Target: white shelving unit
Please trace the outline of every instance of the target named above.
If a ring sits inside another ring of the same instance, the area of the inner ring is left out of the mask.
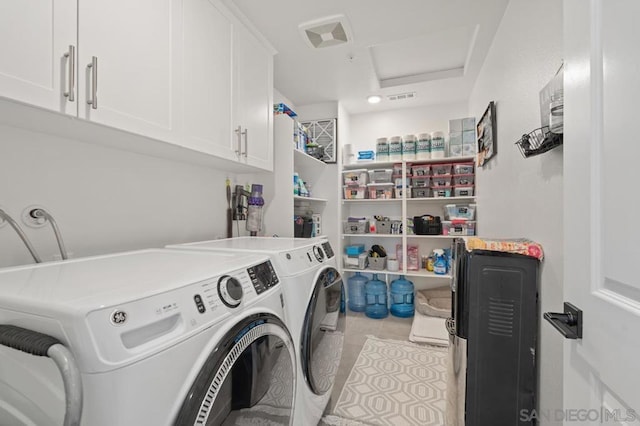
[[[355,244],[364,244],[367,250],[374,244],[382,245],[390,256],[395,257],[397,245],[400,245],[403,255],[399,271],[346,268],[341,269],[346,273],[362,272],[369,274],[375,273],[388,282],[394,279],[399,275],[410,277],[418,289],[428,288],[447,285],[452,276],[448,275],[439,275],[425,270],[407,271],[407,246],[418,246],[420,257],[428,255],[433,249],[450,247],[452,240],[461,236],[455,235],[421,235],[407,234],[407,218],[424,214],[430,214],[443,217],[444,213],[443,209],[446,204],[475,204],[476,196],[415,198],[407,197],[407,191],[403,191],[403,197],[390,199],[342,199],[340,217],[344,222],[349,217],[362,217],[371,218],[376,215],[388,217],[392,220],[402,220],[404,234],[379,234],[375,233],[355,234],[346,234],[341,232],[341,242],[340,253],[344,253],[346,245]],[[458,157],[419,161],[415,160],[400,162],[371,162],[343,165],[342,171],[361,169],[390,169],[401,163],[403,176],[409,176],[410,166],[414,164],[440,164],[474,162],[474,157]],[[343,197],[342,178],[340,184],[341,199]]]

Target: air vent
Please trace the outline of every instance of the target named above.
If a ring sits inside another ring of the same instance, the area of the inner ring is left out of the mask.
[[[299,25],[299,29],[303,38],[308,45],[313,48],[322,48],[345,44],[352,40],[350,27],[346,18],[344,15],[335,15],[329,17],[307,22]]]
[[[408,92],[406,93],[396,94],[387,96],[389,101],[394,101],[412,99],[416,97],[416,93],[414,92]]]
[[[512,337],[513,333],[515,312],[515,304],[513,300],[509,300],[490,298],[489,305],[489,321],[488,328],[489,334],[506,337]]]

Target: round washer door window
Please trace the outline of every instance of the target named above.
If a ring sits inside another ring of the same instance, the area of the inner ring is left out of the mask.
[[[306,312],[302,335],[301,352],[302,369],[307,383],[313,392],[318,395],[322,395],[329,391],[333,385],[338,369],[342,352],[346,319],[343,281],[339,273],[336,269],[330,267],[321,271],[316,281],[314,291]]]
[[[259,314],[247,317],[230,330],[212,352],[200,371],[186,397],[175,421],[174,425],[216,425],[253,424],[290,425],[293,413],[296,378],[295,369],[295,352],[291,336],[281,320],[271,314]]]

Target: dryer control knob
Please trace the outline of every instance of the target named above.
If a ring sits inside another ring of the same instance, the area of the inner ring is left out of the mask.
[[[320,246],[313,246],[313,252],[315,257],[318,261],[319,262],[323,262],[325,257],[325,255]]]
[[[235,278],[225,275],[220,278],[218,282],[218,293],[221,300],[225,305],[231,308],[234,308],[240,305],[243,295],[243,291],[241,283]]]

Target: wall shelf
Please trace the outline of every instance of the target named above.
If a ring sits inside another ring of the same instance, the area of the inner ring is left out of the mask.
[[[470,196],[468,197],[438,197],[416,198],[407,198],[406,201],[412,203],[445,203],[463,201],[473,201],[477,200],[475,196]]]
[[[308,197],[298,196],[294,196],[294,202],[298,203],[300,202],[307,201],[317,203],[326,203],[329,201],[326,199],[322,198]]]
[[[352,203],[356,204],[361,203],[396,203],[401,201],[401,199],[395,199],[342,199],[343,204],[344,203]]]
[[[394,161],[384,162],[370,161],[364,162],[345,165],[341,166],[343,170],[348,170],[366,168],[372,169],[375,168],[389,168],[396,164],[406,163],[411,164],[415,163],[418,164],[428,164],[441,163],[474,161],[476,156],[466,156],[464,157],[448,157],[440,159],[414,160]]]
[[[293,148],[294,154],[295,172],[301,173],[308,172],[312,175],[320,174],[324,169],[327,164],[309,155],[304,152],[297,149]]]
[[[370,233],[367,233],[363,234],[342,234],[342,238],[354,237],[358,238],[362,237],[367,238],[401,238],[404,236],[401,234],[384,234]]]
[[[451,275],[438,275],[432,272],[426,271],[398,271],[378,270],[368,269],[346,268],[342,268],[344,272],[351,272],[372,273],[390,275],[403,275],[409,277],[420,277],[434,279],[451,279]]]

